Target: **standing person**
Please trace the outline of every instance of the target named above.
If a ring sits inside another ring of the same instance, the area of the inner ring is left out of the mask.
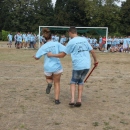
[[[35,50],[36,48],[37,37],[35,33],[34,35],[34,41],[33,46]]]
[[[30,48],[34,48],[34,38],[35,38],[33,34],[31,34],[30,39]]]
[[[17,41],[17,34],[18,34],[17,32],[14,36],[15,47],[16,47]]]
[[[107,39],[107,50],[110,50],[111,45],[112,41],[111,37],[110,35]]]
[[[128,42],[127,35],[123,40],[123,52],[127,52],[128,50]]]
[[[25,31],[22,35],[22,47],[26,48],[25,47],[25,43],[26,45],[25,40],[26,34]]]
[[[49,94],[52,86],[53,81],[54,81],[54,85],[55,99],[55,104],[60,104],[59,96],[60,94],[60,81],[61,75],[63,71],[63,69],[60,61],[59,58],[55,58],[51,57],[49,58],[47,55],[48,52],[52,52],[53,54],[57,54],[61,52],[65,52],[65,46],[64,46],[58,42],[56,42],[52,41],[51,37],[51,33],[49,29],[47,28],[43,28],[42,33],[43,31],[43,35],[46,41],[46,43],[39,48],[41,49],[39,49],[34,57],[37,60],[41,58],[41,56],[45,55],[44,56],[44,72],[46,79],[46,80],[48,84],[46,89],[46,93]]]
[[[27,35],[28,41],[28,45],[27,45],[29,49],[30,47],[30,41],[31,33],[29,31]]]
[[[105,50],[106,39],[105,35],[102,39],[102,43],[100,45],[100,49],[98,50],[103,51]]]
[[[130,54],[130,35],[128,38],[128,50]]]
[[[16,42],[17,40],[16,45],[16,49],[20,49],[21,47],[22,37],[20,33],[18,32],[17,36],[16,39],[17,37]]]
[[[99,38],[99,51],[101,51],[102,39],[101,35]]]
[[[7,43],[8,47],[10,47],[11,48],[13,36],[12,37],[12,33],[9,33],[7,37],[8,39],[8,45]]]
[[[60,42],[63,46],[64,44],[64,39],[63,35],[61,35]]]
[[[66,53],[62,52],[63,53],[56,54],[48,53],[48,56],[57,57],[63,57],[67,54],[71,54],[72,64],[73,65],[72,76],[70,83],[71,96],[71,100],[69,104],[70,105],[74,105],[76,107],[80,107],[81,105],[82,99],[82,95],[83,89],[84,79],[88,72],[91,66],[91,62],[90,53],[91,53],[94,60],[94,64],[97,65],[97,61],[93,48],[91,46],[88,42],[86,38],[78,36],[77,33],[77,29],[74,27],[70,27],[69,30],[69,35],[72,39],[70,40],[66,46]],[[75,98],[76,84],[78,84],[78,98],[75,104]]]
[[[24,45],[25,49],[27,49],[28,39],[27,34],[26,33],[24,37],[25,43]]]
[[[19,47],[22,48],[22,34],[20,32],[19,39]]]

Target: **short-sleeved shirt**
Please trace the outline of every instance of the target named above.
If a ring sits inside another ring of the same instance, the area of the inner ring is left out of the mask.
[[[129,46],[130,44],[130,38],[127,39]]]
[[[99,44],[103,43],[102,42],[102,37],[100,37],[99,40]]]
[[[25,42],[28,42],[28,38],[26,34],[25,36],[24,39],[25,37]]]
[[[66,47],[66,52],[67,54],[71,54],[73,69],[73,70],[77,70],[90,69],[91,65],[90,51],[93,49],[91,45],[89,44],[87,39],[83,37],[75,37],[69,41]]]
[[[12,41],[13,36],[10,34],[8,36],[9,41]]]
[[[30,37],[30,41],[33,42],[34,40],[34,36],[32,34]]]
[[[54,54],[57,54],[61,52],[65,52],[65,46],[64,46],[58,42],[55,42],[51,40],[52,41],[49,41],[45,44],[41,46],[39,50],[37,52],[35,56],[37,57],[35,58],[39,58],[44,55],[44,71],[47,72],[55,72],[62,69],[62,66],[59,58],[53,57],[49,57],[48,58],[47,53],[50,52]]]
[[[61,37],[60,42],[62,44],[64,44],[64,39],[65,38]]]
[[[123,39],[123,44],[128,44],[128,39],[126,38]]]

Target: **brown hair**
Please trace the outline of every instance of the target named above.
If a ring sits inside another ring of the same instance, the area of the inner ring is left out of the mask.
[[[51,33],[49,29],[47,28],[43,28],[42,32],[44,37],[46,40],[50,40],[51,38]]]
[[[72,26],[71,26],[68,31],[69,32],[73,33],[74,34],[78,33],[77,32],[77,31],[76,27]]]

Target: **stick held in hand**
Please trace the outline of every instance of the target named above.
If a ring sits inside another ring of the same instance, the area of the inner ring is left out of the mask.
[[[84,83],[85,83],[95,68],[97,67],[98,63],[97,61],[94,65],[94,66],[86,78],[85,77]]]

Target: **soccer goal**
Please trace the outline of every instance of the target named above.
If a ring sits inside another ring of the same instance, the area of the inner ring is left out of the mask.
[[[107,51],[107,45],[108,31],[108,27],[76,27],[77,29],[78,34],[81,35],[85,35],[85,36],[89,34],[90,32],[90,34],[95,33],[99,36],[105,36],[106,38],[105,50]],[[39,40],[41,35],[42,35],[42,29],[45,28],[49,28],[51,32],[55,34],[59,34],[59,35],[64,33],[65,35],[67,33],[69,28],[71,27],[67,26],[39,26]],[[40,39],[39,41],[39,49],[40,47]]]

